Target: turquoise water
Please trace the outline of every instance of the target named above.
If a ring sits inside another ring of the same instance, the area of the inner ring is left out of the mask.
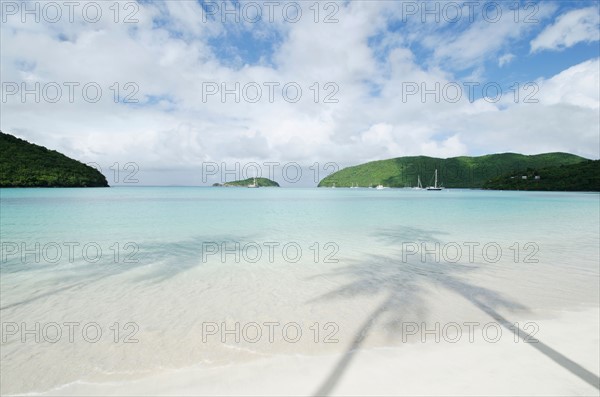
[[[19,256],[23,244],[32,251],[36,242],[47,248],[46,256],[54,258],[58,251],[47,243],[57,243],[63,252],[56,266],[73,263],[67,259],[69,247],[64,243],[79,243],[72,255],[73,262],[78,263],[83,258],[82,247],[87,243],[97,243],[102,250],[98,263],[114,264],[116,251],[141,262],[139,266],[152,265],[145,256],[153,254],[165,257],[187,253],[192,261],[202,254],[202,242],[281,242],[297,242],[309,251],[311,242],[322,244],[333,241],[340,249],[336,257],[391,249],[401,249],[403,242],[428,241],[455,242],[505,243],[502,247],[511,247],[511,243],[552,242],[538,254],[566,252],[568,257],[582,251],[586,253],[598,246],[599,195],[583,193],[539,193],[450,190],[435,192],[394,189],[379,191],[372,189],[253,189],[181,188],[115,188],[111,189],[5,189],[1,190],[2,236],[3,244],[16,243],[20,246],[15,254],[6,256],[2,263],[2,272],[35,270],[42,266],[55,265],[29,254],[25,261]],[[93,258],[96,252],[92,246],[87,256]],[[515,253],[509,249],[503,256]]]
[[[543,316],[554,311],[598,306],[600,195],[592,193],[497,192],[469,190],[421,191],[406,189],[267,189],[138,187],[102,189],[0,189],[0,222],[2,247],[0,309],[3,323],[96,322],[107,330],[110,324],[136,322],[139,342],[128,347],[104,339],[98,343],[21,344],[12,334],[3,341],[2,363],[8,374],[2,390],[9,393],[43,391],[82,379],[113,380],[192,365],[235,362],[269,354],[316,354],[338,347],[352,338],[352,325],[359,323],[380,298],[390,294],[404,307],[385,312],[392,324],[400,314],[418,320],[426,318],[467,320],[481,315],[470,297],[483,295],[489,304],[517,316]],[[268,321],[272,320],[305,323],[335,321],[339,326],[340,345],[288,344],[245,345],[245,351],[223,350],[230,344],[201,342],[202,321]],[[389,324],[373,329],[374,345],[390,344]],[[35,366],[43,375],[34,382],[21,373],[35,356]],[[78,361],[56,364],[57,358],[67,355]],[[422,257],[422,248],[437,250],[439,258],[432,254]],[[471,258],[467,246],[474,246]]]
[[[570,232],[597,238],[599,199],[597,194],[575,193],[539,193],[450,190],[434,192],[391,189],[380,191],[372,189],[254,189],[182,188],[114,188],[110,189],[5,189],[1,190],[2,230],[3,239],[21,241],[98,241],[177,242],[200,237],[229,236],[237,238],[282,238],[303,239],[314,233],[334,240],[340,236],[359,239],[368,238],[374,233],[388,229],[414,228],[453,235],[457,233],[482,238],[502,238],[509,234],[528,235],[531,239],[563,233],[566,226]]]

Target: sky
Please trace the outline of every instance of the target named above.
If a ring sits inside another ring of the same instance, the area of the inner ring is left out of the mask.
[[[79,1],[29,2],[1,0],[0,40],[2,93],[0,130],[58,151],[102,170],[111,185],[201,185],[260,175],[290,186],[311,186],[336,169],[375,160],[411,155],[442,157],[510,152],[529,154],[560,151],[595,159],[600,158],[600,22],[598,1],[296,1]]]

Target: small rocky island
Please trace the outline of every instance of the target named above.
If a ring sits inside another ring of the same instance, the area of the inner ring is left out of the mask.
[[[54,150],[50,150],[45,147],[33,144],[9,134],[4,133],[0,131],[0,187],[109,187],[108,183],[104,175],[94,168],[66,156]]]
[[[280,185],[276,182],[267,178],[247,178],[247,179],[228,182],[222,184],[220,183],[215,183],[211,186],[216,187],[251,187],[249,188],[258,187],[280,187]]]

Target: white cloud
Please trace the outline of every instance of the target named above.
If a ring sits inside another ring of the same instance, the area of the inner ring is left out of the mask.
[[[569,68],[547,80],[542,80],[539,82],[540,88],[540,103],[547,105],[556,105],[561,104],[574,106],[585,109],[600,110],[600,58],[587,61]]]
[[[425,36],[419,39],[433,51],[433,58],[436,64],[443,65],[447,68],[462,69],[476,67],[488,60],[496,57],[514,42],[524,36],[549,17],[555,12],[556,4],[549,2],[541,2],[537,4],[534,16],[536,23],[532,23],[526,18],[521,18],[515,21],[508,3],[504,4],[502,14],[495,20],[490,20],[490,16],[485,18],[481,16],[476,18],[473,22],[466,25],[463,30],[435,30],[431,33],[423,32]],[[483,15],[486,5],[499,3],[481,3],[473,2],[477,4],[476,11],[477,15]]]
[[[329,161],[348,164],[404,155],[452,156],[503,151],[540,152],[547,149],[567,151],[598,158],[598,59],[574,66],[546,80],[537,80],[539,104],[512,103],[508,95],[497,105],[480,100],[471,104],[465,96],[455,103],[413,95],[403,99],[403,82],[419,82],[430,88],[453,80],[452,68],[457,64],[480,64],[475,58],[501,55],[505,63],[511,54],[503,47],[516,36],[508,29],[515,25],[473,26],[465,32],[446,38],[437,53],[440,61],[437,65],[421,65],[410,47],[402,47],[409,32],[385,30],[394,2],[376,2],[352,2],[341,4],[334,24],[314,24],[310,10],[306,10],[306,18],[295,24],[276,23],[259,29],[274,31],[284,39],[272,55],[273,65],[244,64],[233,67],[219,59],[207,41],[222,37],[224,26],[202,22],[200,8],[181,2],[140,4],[139,23],[132,27],[108,22],[91,26],[83,24],[65,26],[70,40],[59,39],[56,25],[22,25],[14,20],[2,25],[3,53],[1,62],[3,82],[20,82],[25,76],[40,82],[98,82],[105,90],[101,102],[90,104],[78,97],[74,103],[56,103],[10,100],[2,104],[2,130],[58,150],[86,162],[96,162],[106,167],[115,163],[138,162],[141,173],[157,170],[152,183],[170,183],[173,173],[157,171],[200,169],[203,161],[296,161],[306,166]],[[280,85],[273,103],[266,101],[266,88],[259,103],[220,101],[217,95],[205,103],[202,99],[203,82],[247,83],[252,82],[296,82],[304,89],[301,101],[291,104],[282,99]],[[116,82],[134,82],[140,88],[137,97],[144,104],[148,95],[154,96],[157,103],[132,105],[114,103],[110,87]],[[326,82],[338,84],[337,103],[323,103]],[[370,37],[384,34],[385,57],[369,44]],[[157,27],[152,20],[166,12],[173,20]],[[503,37],[492,43],[476,44],[497,33]],[[314,83],[319,82],[320,102],[314,102]],[[173,34],[174,25],[184,33]]]
[[[515,55],[510,53],[509,53],[502,55],[498,60],[498,66],[501,67],[510,63],[515,57]]]
[[[581,42],[592,42],[600,40],[600,18],[598,6],[569,11],[556,19],[555,23],[545,28],[530,44],[532,53],[543,50],[561,50],[572,46]]]
[[[517,102],[512,92],[496,104],[491,104],[482,99],[476,101],[479,110],[472,112],[468,118],[459,118],[461,123],[452,126],[460,132],[463,140],[471,151],[476,150],[482,152],[507,152],[538,153],[554,151],[569,152],[591,158],[598,158],[600,147],[600,89],[599,72],[600,60],[596,58],[574,66],[548,79],[538,79],[533,86],[526,88],[522,85]],[[523,103],[528,94],[530,103]]]

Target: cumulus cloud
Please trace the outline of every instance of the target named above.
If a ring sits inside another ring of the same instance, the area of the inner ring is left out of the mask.
[[[598,110],[600,107],[600,93],[598,89],[600,86],[600,59],[596,58],[571,67],[547,80],[540,80],[540,103],[547,105],[552,105],[563,104],[577,107],[585,109]]]
[[[600,106],[599,74],[600,60],[596,58],[576,65],[548,79],[540,79],[529,85],[520,86],[519,94],[506,95],[497,103],[492,104],[483,99],[476,101],[478,110],[470,109],[469,117],[453,127],[459,132],[471,151],[489,152],[492,147],[497,152],[505,152],[540,153],[554,151],[571,152],[585,157],[598,158],[600,146],[600,118],[598,114]]]
[[[393,2],[339,2],[334,23],[315,23],[307,2],[302,19],[294,24],[279,20],[255,26],[246,22],[232,27],[248,34],[233,38],[241,41],[232,43],[228,26],[205,16],[203,8],[193,2],[139,3],[138,22],[130,26],[105,20],[98,23],[22,24],[19,17],[2,24],[3,54],[1,62],[3,82],[51,83],[77,82],[75,101],[51,102],[13,95],[2,103],[2,130],[63,152],[85,162],[95,162],[107,167],[115,163],[137,162],[142,174],[152,171],[151,183],[185,183],[181,175],[193,175],[203,162],[295,161],[305,166],[332,161],[345,165],[404,155],[452,156],[507,151],[535,153],[547,150],[567,151],[598,158],[598,58],[575,65],[547,79],[537,79],[536,104],[521,101],[532,92],[521,86],[517,103],[507,94],[497,104],[480,98],[473,102],[465,95],[453,102],[431,95],[423,96],[422,88],[443,87],[456,79],[454,72],[456,65],[481,65],[480,59],[498,59],[502,67],[514,57],[505,46],[530,28],[512,23],[476,24],[446,35],[425,61],[411,43],[411,35],[420,30],[406,24],[399,29],[389,28],[398,6]],[[219,53],[219,43],[233,47],[258,45],[253,33],[258,29],[264,37],[280,37],[270,50],[269,61],[250,61],[241,57],[235,62]],[[98,103],[84,101],[81,90],[86,82],[96,82],[104,92]],[[303,91],[298,101],[287,101],[282,91],[284,85],[291,83]],[[262,95],[256,103],[244,99],[259,85]],[[222,88],[235,89],[238,82],[241,93],[221,96]],[[432,25],[422,24],[430,37],[441,37]],[[416,84],[420,92],[406,96],[407,83]],[[206,97],[207,83],[221,92]],[[271,102],[267,82],[277,83]],[[138,103],[125,103],[124,97],[132,93]],[[383,37],[378,43],[373,43],[373,37]],[[542,17],[551,11],[539,10]]]

